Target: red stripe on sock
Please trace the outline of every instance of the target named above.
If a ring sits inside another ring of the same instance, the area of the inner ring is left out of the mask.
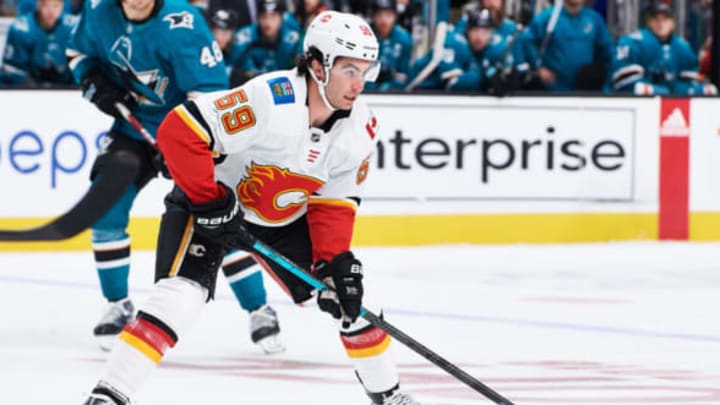
[[[368,349],[382,344],[387,336],[386,332],[376,327],[374,327],[358,335],[350,336],[341,336],[341,340],[344,346],[347,350]]]
[[[126,326],[123,330],[126,332],[145,342],[159,353],[164,354],[168,348],[173,348],[176,342],[166,333],[162,329],[150,322],[142,318],[138,318],[132,323]]]

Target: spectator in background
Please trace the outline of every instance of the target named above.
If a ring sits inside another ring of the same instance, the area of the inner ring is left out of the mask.
[[[519,27],[516,23],[505,16],[504,4],[504,0],[482,0],[471,6],[471,8],[485,8],[490,11],[493,23],[495,27],[495,34],[499,35],[506,38],[514,34]],[[467,12],[454,24],[454,32],[465,33],[467,26]]]
[[[420,0],[397,0],[397,24],[410,33],[412,33],[415,25],[422,23],[422,10],[423,2]]]
[[[21,15],[14,21],[7,35],[2,66],[0,73],[0,81],[9,84],[20,85],[54,83],[61,84],[73,84],[74,80],[67,63],[66,53],[66,45],[71,36],[71,32],[77,19],[72,15],[63,13],[64,0],[38,0],[35,11]]]
[[[523,35],[528,62],[536,69],[536,73],[542,88],[554,91],[589,90],[601,90],[605,85],[608,69],[612,67],[615,50],[614,44],[603,18],[595,11],[584,6],[583,0],[564,0],[563,3],[547,8],[534,17]],[[555,7],[562,7],[554,27],[549,27]]]
[[[343,10],[341,11],[359,15],[365,15],[370,7],[371,0],[337,0],[333,3],[335,3],[336,9]]]
[[[313,18],[318,14],[324,11],[334,9],[333,5],[331,2],[323,0],[294,0],[294,12],[289,14],[286,18],[286,21],[290,23],[292,28],[304,33],[306,27]]]
[[[37,0],[19,0],[17,3],[16,12],[18,16],[21,15],[33,13],[37,8]],[[82,8],[83,1],[71,0],[64,0],[63,12],[67,14],[77,14]]]
[[[299,32],[298,44],[295,53],[297,57],[303,53],[302,47],[304,41],[304,37],[307,26],[315,16],[324,11],[335,9],[332,2],[325,0],[293,0],[294,11],[290,13],[286,13],[283,19],[283,23],[291,29]]]
[[[237,16],[239,27],[244,27],[253,24],[257,22],[257,17],[256,0],[195,0],[200,2],[204,1],[207,2],[207,9],[212,11],[221,9],[234,11]]]
[[[412,40],[408,32],[396,24],[397,12],[395,0],[373,0],[371,7],[371,26],[378,39],[380,48],[379,58],[381,65],[381,72],[375,82],[366,83],[366,89],[377,89],[384,91],[391,89],[402,89],[406,84],[410,67],[410,60],[412,52]]]
[[[522,54],[514,43],[508,43],[502,36],[495,34],[495,27],[489,9],[471,9],[468,14],[466,32],[462,34],[456,32],[450,34],[446,40],[444,54],[438,66],[428,78],[421,82],[418,88],[431,89],[439,89],[443,88],[451,91],[474,92],[487,92],[498,95],[502,95],[515,89],[516,83],[515,78],[523,66]],[[432,59],[432,51],[414,63],[411,72],[411,77],[415,78]]]
[[[217,9],[205,14],[206,19],[215,40],[218,44],[222,51],[231,85],[233,88],[233,67],[230,61],[238,60],[240,52],[239,46],[234,43],[234,38],[239,26],[239,21],[237,13],[233,10],[229,9]]]
[[[676,25],[672,8],[664,2],[652,3],[648,10],[647,27],[620,38],[617,49],[617,59],[612,80],[613,90],[619,92],[629,92],[640,95],[665,94],[680,94],[684,95],[701,94],[716,94],[717,90],[713,85],[703,81],[698,73],[698,59],[688,43],[675,33]]]
[[[708,36],[705,41],[699,53],[699,75],[704,79],[712,80],[711,75],[712,54],[711,50],[712,44],[712,36]]]
[[[232,59],[226,62],[232,66],[231,86],[235,87],[260,74],[272,71],[289,69],[294,65],[294,61],[299,45],[299,32],[284,21],[283,16],[285,9],[281,0],[257,0],[258,23],[240,29],[236,35]]]

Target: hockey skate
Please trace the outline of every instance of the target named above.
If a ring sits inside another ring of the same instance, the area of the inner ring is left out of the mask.
[[[250,321],[251,341],[261,347],[266,354],[271,354],[281,352],[286,349],[279,338],[279,334],[280,330],[276,312],[268,305],[264,305],[250,313]]]
[[[130,402],[128,398],[115,389],[104,383],[100,382],[93,390],[88,399],[82,405],[130,405]]]
[[[379,399],[373,398],[374,400],[370,405],[422,405],[415,400],[408,394],[404,393],[400,391],[394,391],[391,395],[383,398],[381,402],[375,402]],[[382,396],[382,394],[376,394],[370,396],[374,397],[378,395]]]
[[[114,401],[111,397],[101,394],[91,394],[89,398],[82,405],[122,405]]]
[[[108,304],[102,317],[98,324],[94,327],[93,334],[97,339],[102,350],[107,351],[111,350],[117,337],[125,326],[133,320],[135,311],[132,303],[129,298],[128,298]]]

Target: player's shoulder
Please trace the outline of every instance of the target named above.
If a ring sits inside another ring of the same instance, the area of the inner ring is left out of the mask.
[[[299,31],[293,28],[283,24],[281,31],[281,36],[284,43],[295,46],[299,42],[300,35]]]
[[[676,34],[672,34],[670,41],[671,45],[672,43],[673,48],[679,49],[685,51],[690,51],[694,53],[691,46],[687,40]]]
[[[361,155],[365,156],[369,150],[371,150],[378,141],[378,135],[379,123],[377,117],[367,103],[361,98],[355,102],[348,118],[351,129],[354,142],[362,151]]]
[[[392,32],[392,36],[396,41],[401,43],[404,45],[408,44],[412,46],[412,39],[408,31],[399,25],[397,24],[393,26]]]
[[[289,104],[304,103],[304,90],[299,95],[299,90],[305,88],[304,77],[298,75],[296,68],[289,70],[280,70],[262,74],[248,81],[245,85],[254,95],[258,96],[263,100],[267,101],[276,106]]]
[[[595,23],[599,25],[606,25],[604,17],[599,13],[591,7],[586,7],[586,6],[581,9],[581,13],[589,18]]]
[[[247,46],[255,40],[257,31],[257,24],[250,24],[239,29],[234,33],[233,39],[234,43],[240,46]]]
[[[86,5],[83,9],[83,15],[88,16],[94,18],[107,18],[107,16],[114,14],[118,14],[122,12],[119,3],[115,0],[91,0],[85,3]]]
[[[14,19],[10,27],[10,29],[18,33],[29,33],[34,23],[33,13],[24,14],[19,16]]]
[[[72,29],[77,23],[79,19],[79,16],[71,14],[62,14],[61,19],[62,25],[66,28]]]
[[[205,23],[197,8],[191,5],[185,0],[164,0],[163,5],[158,13],[157,18],[160,24],[164,26],[166,30],[171,32],[184,31],[192,31],[205,26]]]

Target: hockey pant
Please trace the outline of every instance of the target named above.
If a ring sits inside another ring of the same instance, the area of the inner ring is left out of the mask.
[[[139,191],[158,174],[152,163],[156,153],[147,142],[137,140],[115,132],[110,132],[103,140],[103,146],[93,166],[90,179],[94,181],[105,171],[115,169],[108,161],[107,157],[118,152],[130,153],[138,157],[141,164],[138,176],[117,202],[92,228],[92,244],[96,266],[103,295],[109,301],[117,301],[128,296],[128,280],[130,261],[130,237],[127,232],[130,210]],[[224,260],[223,268],[233,291],[242,308],[250,312],[266,303],[266,294],[258,265],[254,260],[241,252],[233,252]]]
[[[141,306],[135,321],[123,330],[107,364],[107,371],[101,379],[102,385],[108,385],[129,397],[133,396],[167,351],[177,343],[178,339],[197,318],[205,304],[213,297],[218,269],[223,260],[224,250],[221,246],[194,233],[191,217],[177,189],[166,197],[166,211],[162,219],[158,244],[156,270],[156,283],[147,302]],[[354,366],[356,375],[368,393],[386,392],[396,387],[399,382],[398,373],[387,349],[391,338],[383,331],[371,325],[360,317],[355,323],[344,329],[338,321],[341,341]],[[249,230],[262,240],[299,265],[308,269],[312,260],[310,240],[307,223],[304,217],[287,226],[276,228],[261,227],[248,224]],[[273,263],[260,262],[291,296],[297,304],[312,298],[311,288],[302,281]]]

